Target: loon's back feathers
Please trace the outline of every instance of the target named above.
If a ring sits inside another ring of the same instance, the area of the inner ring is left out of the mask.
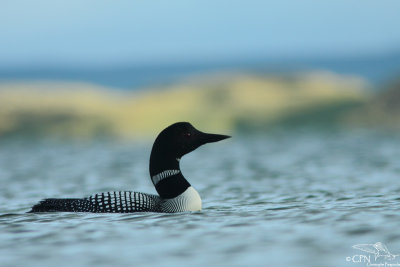
[[[143,193],[128,191],[118,191],[116,192],[109,192],[96,194],[89,197],[87,199],[91,204],[91,212],[116,212],[123,213],[138,212],[157,211],[160,201],[160,196]]]
[[[193,187],[189,187],[185,192],[173,199],[163,199],[156,195],[129,191],[122,191],[99,193],[86,198],[57,199],[53,198],[45,199],[34,205],[29,213],[36,212],[83,212],[106,213],[121,213],[144,212],[163,212],[168,213],[201,210],[201,200],[199,194]]]
[[[41,201],[37,204],[33,206],[29,212],[29,213],[34,212],[54,212],[58,211],[67,212],[72,212],[76,210],[86,210],[86,208],[90,203],[85,199],[79,199],[75,198],[67,199],[61,199],[49,198]]]
[[[57,199],[53,198],[45,199],[33,206],[30,212],[52,212],[56,211],[65,212],[85,212],[108,213],[122,213],[160,211],[160,204],[161,200],[160,196],[143,193],[128,191],[118,191],[114,192],[108,192],[95,194],[86,198],[78,199]]]
[[[202,145],[207,143],[220,141],[231,136],[204,133],[194,128],[190,123],[184,122],[179,122],[168,127],[161,132],[156,139],[151,152],[149,169],[151,179],[159,195],[160,196],[150,194],[128,191],[108,192],[96,194],[85,198],[57,199],[53,198],[45,199],[33,206],[30,212],[87,212],[110,213],[151,212],[173,212],[196,211],[201,210],[201,199],[198,193],[182,175],[179,164],[181,157]]]

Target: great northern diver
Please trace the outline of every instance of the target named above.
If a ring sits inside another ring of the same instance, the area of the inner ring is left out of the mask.
[[[169,213],[191,211],[199,211],[202,207],[201,199],[198,193],[185,178],[181,172],[179,163],[182,156],[196,149],[202,145],[207,143],[220,141],[230,137],[226,135],[204,133],[196,129],[188,122],[179,122],[169,126],[160,133],[154,142],[151,153],[149,170],[151,179],[159,195],[128,191],[108,192],[95,194],[86,198],[56,199],[53,198],[45,199],[33,206],[30,212],[85,212],[108,213],[152,212],[164,212]]]

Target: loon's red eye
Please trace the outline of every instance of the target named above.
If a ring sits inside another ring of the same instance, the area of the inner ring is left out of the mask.
[[[184,136],[186,137],[190,137],[191,135],[191,133],[187,132],[189,133],[185,133]]]

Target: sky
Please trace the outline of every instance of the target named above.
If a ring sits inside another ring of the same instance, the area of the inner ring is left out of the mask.
[[[180,0],[158,1],[106,0],[71,0],[67,1],[53,0],[1,0],[0,5],[0,68],[46,65],[84,66],[94,66],[129,64],[147,64],[193,62],[215,62],[234,59],[285,58],[304,56],[347,56],[385,53],[400,50],[400,0],[344,0],[326,1],[306,0],[258,1],[212,0],[194,1]]]

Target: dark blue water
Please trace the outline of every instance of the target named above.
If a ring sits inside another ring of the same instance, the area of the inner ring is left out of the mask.
[[[191,76],[213,74],[223,72],[240,72],[258,74],[271,74],[278,75],[319,70],[328,71],[345,75],[356,75],[375,85],[379,85],[397,77],[400,72],[400,51],[374,55],[354,56],[333,58],[328,55],[318,57],[272,58],[233,59],[228,61],[201,63],[201,62],[166,64],[151,64],[85,67],[77,66],[73,67],[57,66],[37,66],[9,69],[0,69],[0,82],[41,80],[86,82],[114,88],[130,90],[152,86],[160,86],[177,82]]]
[[[205,146],[183,158],[181,164],[183,173],[204,199],[202,212],[171,214],[144,213],[130,214],[53,213],[26,214],[32,204],[45,197],[79,197],[107,190],[132,190],[155,193],[147,172],[151,143],[124,143],[104,141],[89,142],[17,141],[0,143],[0,266],[5,266],[180,266],[367,266],[365,261],[361,263],[349,261],[355,255],[374,255],[351,247],[357,244],[374,244],[379,241],[385,244],[392,254],[400,254],[400,235],[399,231],[400,213],[400,136],[363,131],[320,133],[306,131],[247,137],[235,137],[228,141]],[[391,260],[380,257],[376,262],[400,263],[400,257]]]

